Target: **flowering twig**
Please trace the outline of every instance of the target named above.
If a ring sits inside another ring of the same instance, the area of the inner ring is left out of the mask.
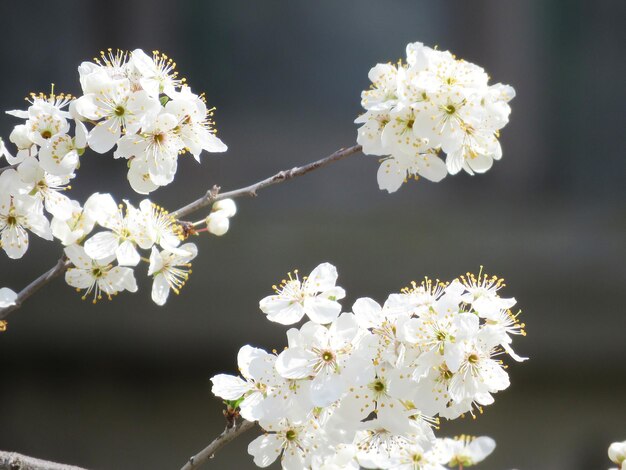
[[[0,309],[0,320],[4,319],[13,311],[21,307],[22,303],[27,299],[52,280],[64,272],[71,264],[67,258],[63,255],[58,261],[55,266],[50,269],[37,278],[21,291],[19,292],[14,305]]]
[[[0,470],[85,470],[84,468],[42,460],[22,455],[17,453],[0,451]]]
[[[257,195],[257,191],[264,188],[308,173],[361,151],[362,146],[358,145],[339,150],[324,158],[300,167],[295,167],[289,170],[284,170],[270,177],[249,186],[227,192],[219,193],[219,188],[215,187],[208,191],[204,196],[173,212],[174,217],[179,219],[222,199]],[[0,309],[0,320],[4,319],[12,312],[20,307],[24,301],[49,282],[64,272],[71,264],[67,257],[62,257],[55,266],[37,278],[19,293],[14,305]]]
[[[242,422],[231,427],[228,427],[206,447],[195,455],[191,457],[187,463],[183,466],[181,470],[191,470],[197,468],[208,460],[214,456],[214,454],[224,446],[239,436],[255,426],[254,422],[243,420]]]
[[[204,196],[181,208],[172,213],[174,217],[179,218],[183,217],[211,204],[216,201],[229,198],[232,199],[245,196],[255,197],[260,189],[300,176],[356,153],[360,152],[363,148],[359,145],[354,146],[339,150],[324,158],[300,167],[295,167],[289,170],[284,170],[268,178],[246,187],[219,194],[219,188],[215,187],[208,191]]]

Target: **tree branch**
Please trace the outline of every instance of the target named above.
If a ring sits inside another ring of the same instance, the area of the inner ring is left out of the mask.
[[[358,145],[339,150],[324,158],[300,167],[295,167],[289,170],[284,170],[272,176],[249,186],[223,193],[219,192],[220,188],[215,186],[202,197],[171,213],[171,215],[179,219],[186,216],[219,200],[229,198],[235,198],[247,196],[252,197],[257,195],[257,190],[292,179],[323,167],[361,151],[362,147]],[[71,266],[71,262],[66,257],[62,257],[55,266],[43,274],[25,288],[19,292],[15,305],[0,309],[0,320],[4,319],[12,312],[20,308],[24,301]]]
[[[228,427],[206,447],[198,453],[190,458],[188,462],[183,466],[181,470],[190,470],[195,469],[213,457],[215,453],[227,444],[255,426],[254,422],[244,420],[236,426]]]
[[[184,217],[219,200],[229,198],[236,198],[246,196],[255,197],[258,191],[266,187],[292,179],[323,167],[329,164],[361,151],[362,147],[358,145],[339,150],[324,158],[300,167],[295,167],[289,170],[284,170],[268,178],[246,187],[222,193],[218,193],[220,188],[215,186],[202,197],[173,212],[172,215],[177,218]]]
[[[56,463],[38,459],[11,452],[0,451],[0,470],[87,470],[83,468],[69,465]]]
[[[22,303],[52,280],[64,272],[72,263],[64,256],[58,260],[56,265],[33,281],[21,291],[18,294],[14,305],[0,309],[0,320],[4,319],[13,311],[21,307]]]

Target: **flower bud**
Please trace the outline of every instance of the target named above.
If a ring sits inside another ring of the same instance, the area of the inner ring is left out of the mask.
[[[617,464],[622,464],[626,459],[626,441],[622,442],[616,442],[611,444],[608,450],[609,459],[613,462]]]
[[[209,232],[217,236],[222,236],[228,231],[229,227],[229,219],[223,213],[223,211],[219,211],[211,214],[206,218],[206,222],[207,226]]]
[[[29,132],[26,125],[16,125],[10,135],[9,140],[13,143],[20,149],[26,149],[31,147],[33,143],[28,136]]]
[[[223,216],[229,218],[235,215],[237,211],[236,205],[233,199],[224,199],[218,201],[213,204],[212,209],[213,212],[221,212]]]

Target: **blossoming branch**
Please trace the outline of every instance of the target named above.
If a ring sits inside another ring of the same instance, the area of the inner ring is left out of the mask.
[[[274,287],[275,293],[260,300],[260,308],[270,321],[290,326],[307,316],[309,322],[287,331],[287,347],[279,353],[270,353],[249,345],[242,347],[237,358],[241,377],[223,374],[212,377],[213,393],[238,410],[245,420],[258,422],[266,433],[251,442],[248,449],[258,467],[266,467],[280,457],[283,470],[332,468],[413,469],[440,470],[473,466],[493,451],[496,442],[489,438],[436,439],[434,432],[441,418],[453,420],[467,413],[473,415],[494,402],[494,394],[507,388],[510,383],[501,355],[507,355],[517,361],[525,361],[511,347],[514,336],[525,335],[524,325],[513,310],[515,299],[499,297],[503,281],[494,276],[468,274],[450,282],[426,280],[389,295],[383,305],[370,298],[357,299],[349,312],[341,313],[345,291],[336,284],[338,275],[334,266],[324,262],[302,279],[296,271]]]

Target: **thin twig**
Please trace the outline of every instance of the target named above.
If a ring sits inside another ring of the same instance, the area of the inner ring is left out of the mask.
[[[249,186],[227,192],[219,193],[219,187],[215,186],[202,197],[173,212],[173,216],[179,219],[186,216],[219,200],[229,198],[235,198],[247,196],[252,197],[257,195],[257,191],[266,187],[283,182],[308,173],[361,151],[362,147],[358,145],[339,150],[324,158],[300,167],[295,167],[289,170],[284,170],[270,177]],[[55,266],[43,274],[25,288],[19,292],[15,305],[0,309],[0,320],[4,319],[12,312],[20,308],[23,302],[49,282],[61,274],[72,265],[68,258],[62,257]]]
[[[191,470],[197,468],[214,456],[214,454],[224,446],[239,436],[255,426],[254,422],[244,420],[240,423],[232,427],[228,427],[206,447],[195,455],[191,457],[187,463],[183,466],[181,470]]]
[[[0,451],[0,470],[87,470],[83,468],[75,466],[57,463],[38,459],[11,452]]]
[[[300,167],[295,167],[290,170],[284,170],[270,177],[246,187],[219,194],[219,187],[214,187],[210,190],[202,197],[173,212],[172,215],[177,218],[182,218],[219,200],[230,198],[236,198],[245,196],[254,197],[260,189],[300,176],[325,166],[329,164],[361,151],[362,147],[359,145],[339,150],[324,158]]]
[[[64,272],[72,263],[64,256],[58,260],[56,265],[40,276],[19,292],[14,305],[0,309],[0,320],[4,319],[13,311],[21,307],[22,303],[52,280]]]

